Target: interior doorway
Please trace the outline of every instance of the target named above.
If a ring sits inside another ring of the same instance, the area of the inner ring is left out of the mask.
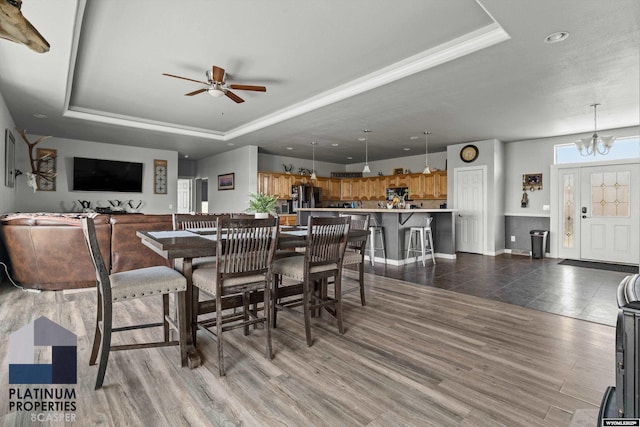
[[[456,231],[456,251],[482,254],[484,253],[485,217],[486,177],[486,172],[484,168],[456,168],[454,171],[455,193],[455,204],[454,208],[458,210],[455,227]]]
[[[177,189],[177,213],[188,213],[193,211],[193,200],[194,200],[192,188],[193,179],[188,179],[178,178]]]
[[[208,178],[202,178],[200,179],[196,179],[194,188],[195,192],[195,201],[194,205],[196,213],[208,213]]]

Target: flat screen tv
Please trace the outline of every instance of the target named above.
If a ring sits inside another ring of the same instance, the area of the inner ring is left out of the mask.
[[[74,157],[73,182],[73,191],[92,191],[115,192],[142,192],[143,164],[133,162]]]

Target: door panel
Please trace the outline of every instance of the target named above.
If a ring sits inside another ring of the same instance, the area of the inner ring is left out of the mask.
[[[638,242],[640,210],[638,181],[640,181],[640,166],[636,164],[594,166],[581,168],[581,198],[580,202],[581,210],[580,255],[581,259],[634,264],[638,262],[640,247]]]
[[[483,169],[472,169],[468,170],[455,170],[455,179],[456,209],[458,209],[458,214],[456,222],[456,251],[476,253],[483,254],[484,219],[483,212],[484,198]]]

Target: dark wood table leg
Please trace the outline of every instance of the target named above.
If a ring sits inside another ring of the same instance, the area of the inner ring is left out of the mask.
[[[187,281],[187,288],[185,293],[186,305],[185,317],[187,320],[186,342],[187,348],[187,364],[190,369],[193,369],[201,365],[201,357],[196,347],[196,337],[195,337],[197,329],[196,323],[198,306],[198,290],[194,288],[192,280],[192,273],[193,271],[191,258],[184,258],[183,260],[181,273],[184,275]]]

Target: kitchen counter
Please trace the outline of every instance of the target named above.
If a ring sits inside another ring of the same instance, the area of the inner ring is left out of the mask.
[[[350,214],[370,214],[371,220],[371,225],[378,225],[383,226],[386,250],[386,259],[379,257],[381,251],[376,253],[375,261],[395,265],[401,265],[408,263],[405,259],[410,227],[425,225],[427,217],[433,217],[431,227],[433,235],[436,257],[456,259],[455,238],[455,221],[457,213],[457,209],[402,209],[366,208],[301,208],[296,210],[298,215],[297,223],[303,225],[307,225],[309,216],[318,216],[323,217]],[[414,262],[413,258],[409,262]]]

